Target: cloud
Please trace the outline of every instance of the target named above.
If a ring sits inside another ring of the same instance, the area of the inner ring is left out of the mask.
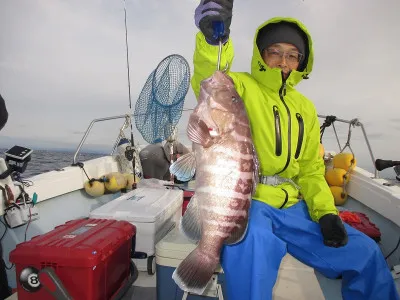
[[[62,141],[76,146],[93,119],[130,113],[128,92],[124,22],[124,1],[90,0],[45,0],[41,1],[16,0],[0,2],[0,27],[4,29],[0,38],[0,92],[6,100],[10,115],[9,121],[0,136],[27,137],[39,140]],[[345,0],[287,0],[275,2],[252,0],[235,2],[231,33],[235,49],[235,59],[232,67],[233,71],[249,71],[254,31],[260,23],[271,17],[279,15],[296,17],[304,22],[313,36],[315,51],[315,66],[309,80],[302,82],[297,88],[314,101],[319,113],[349,120],[358,117],[364,124],[372,139],[383,141],[388,136],[396,136],[400,103],[397,99],[397,86],[400,76],[396,69],[400,62],[400,56],[396,54],[399,42],[392,37],[397,36],[397,13],[400,8],[397,0],[386,0],[384,4],[371,0],[355,0],[350,3]],[[139,0],[127,0],[129,53],[131,84],[131,95],[133,108],[147,77],[162,59],[173,53],[182,54],[188,61],[193,72],[192,59],[196,32],[193,17],[198,0],[143,1]],[[114,143],[123,119],[113,121],[96,123],[88,138],[88,143]],[[178,136],[186,143],[186,125],[190,112],[183,112]],[[193,108],[196,102],[191,88],[185,100],[185,108]],[[144,141],[135,128],[135,140]]]

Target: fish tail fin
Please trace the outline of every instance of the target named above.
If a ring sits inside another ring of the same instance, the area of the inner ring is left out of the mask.
[[[173,273],[172,277],[175,282],[181,290],[200,295],[202,295],[207,286],[209,281],[214,273],[217,267],[219,262],[219,258],[218,256],[215,258],[200,251],[198,247],[196,247],[179,265]]]

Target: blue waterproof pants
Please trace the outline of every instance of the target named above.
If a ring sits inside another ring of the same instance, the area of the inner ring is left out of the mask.
[[[252,201],[248,231],[245,238],[239,244],[223,247],[221,262],[224,271],[227,296],[227,300],[261,300],[272,299],[272,291],[276,281],[281,260],[287,252],[305,264],[314,268],[327,277],[334,279],[342,275],[342,295],[344,300],[396,300],[400,299],[393,279],[380,249],[372,239],[359,231],[345,224],[349,237],[347,246],[339,248],[326,247],[323,243],[323,239],[319,224],[311,220],[304,200],[287,209],[277,209],[257,200]]]

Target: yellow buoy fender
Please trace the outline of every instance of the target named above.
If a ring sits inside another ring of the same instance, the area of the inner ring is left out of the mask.
[[[93,197],[98,197],[104,195],[105,191],[105,186],[103,182],[96,181],[90,182],[91,181],[86,181],[84,185],[84,190],[85,188],[86,193]]]
[[[325,151],[324,147],[322,143],[320,143],[319,146],[319,155],[322,159],[324,157]]]
[[[331,168],[333,169],[329,169],[326,171],[325,178],[327,182],[330,186],[341,186],[345,183],[346,184],[348,183],[350,178],[350,174],[345,174],[347,173],[346,170],[339,168]]]
[[[336,168],[340,168],[346,170],[344,171],[348,171],[351,167],[352,170],[356,165],[356,159],[352,153],[340,153],[336,155],[335,155],[333,159],[333,167]]]
[[[344,191],[342,187],[336,186],[330,186],[330,189],[333,195],[335,203],[335,205],[341,206],[342,205],[347,201],[348,194],[345,192]]]
[[[125,173],[123,174],[127,181],[127,183],[126,187],[128,190],[132,189],[133,183],[137,183],[136,184],[140,181],[140,178],[136,175],[135,174],[135,178],[133,174],[127,173]]]
[[[126,188],[127,184],[127,180],[126,177],[122,174],[118,172],[113,172],[106,175],[105,176],[106,180],[105,185],[106,188],[109,192],[114,193],[119,191],[122,189]]]

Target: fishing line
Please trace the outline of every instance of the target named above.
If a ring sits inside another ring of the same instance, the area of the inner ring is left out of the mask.
[[[124,15],[125,35],[126,53],[127,73],[128,86],[129,106],[130,110],[129,111],[130,122],[131,136],[131,142],[132,150],[135,151],[134,148],[133,128],[132,121],[132,111],[131,90],[130,78],[129,55],[128,39],[127,22],[127,15],[126,4],[126,0],[124,0]],[[135,156],[132,156],[133,178],[134,184],[136,183],[135,164]]]

